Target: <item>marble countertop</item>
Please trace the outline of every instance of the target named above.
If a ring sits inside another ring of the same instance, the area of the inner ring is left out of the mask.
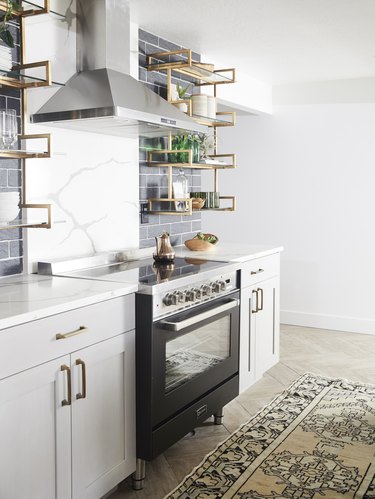
[[[138,288],[138,282],[126,283],[120,283],[59,277],[41,276],[32,274],[5,278],[0,280],[0,330],[27,322],[106,300],[131,293],[136,292]]]
[[[282,246],[262,245],[252,245],[241,243],[222,243],[220,240],[217,245],[213,245],[210,250],[202,252],[188,250],[185,246],[181,246],[174,248],[176,252],[176,257],[190,257],[194,256],[203,258],[210,260],[237,262],[243,262],[266,256],[284,251]]]
[[[120,296],[136,292],[138,288],[138,276],[135,272],[129,279],[129,283],[120,283],[112,281],[95,280],[45,276],[34,274],[9,277],[0,279],[0,330],[31,321]],[[227,244],[219,242],[217,246],[213,246],[211,250],[204,252],[193,252],[182,246],[174,248],[178,257],[200,257],[204,259],[228,262],[243,262],[281,252],[284,248],[267,245],[252,245],[231,243]],[[143,257],[152,255],[153,247],[142,252]]]

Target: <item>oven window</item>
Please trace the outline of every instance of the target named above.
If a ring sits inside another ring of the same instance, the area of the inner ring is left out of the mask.
[[[198,327],[191,332],[182,335],[175,339],[166,342],[166,364],[165,393],[171,392],[196,377],[206,372],[230,356],[231,315],[229,314],[213,322]]]

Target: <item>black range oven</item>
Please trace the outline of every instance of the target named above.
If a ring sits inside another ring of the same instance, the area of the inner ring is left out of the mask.
[[[200,423],[212,415],[216,415],[216,422],[220,424],[222,416],[222,407],[238,395],[239,335],[239,296],[237,271],[224,274],[219,274],[204,281],[200,278],[192,286],[176,288],[168,293],[146,294],[137,294],[136,369],[137,403],[137,460],[151,460],[192,430]],[[137,479],[142,481],[142,472]]]
[[[133,488],[138,489],[142,488],[145,475],[145,460],[151,460],[212,415],[216,424],[221,424],[223,416],[222,408],[238,394],[239,334],[239,282],[237,266],[231,263],[205,260],[195,256],[177,258],[167,264],[157,265],[151,257],[132,261],[132,255],[121,251],[100,254],[71,261],[39,262],[38,271],[42,274],[127,283],[137,280],[139,289],[136,299],[136,383],[137,467],[133,477]]]

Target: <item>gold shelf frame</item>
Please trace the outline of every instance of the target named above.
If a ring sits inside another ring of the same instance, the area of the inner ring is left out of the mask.
[[[51,65],[50,61],[40,61],[32,63],[20,64],[13,66],[11,71],[20,71],[28,69],[39,68],[45,68],[45,78],[36,79],[33,81],[22,81],[15,78],[3,75],[0,75],[0,84],[7,87],[21,89],[42,87],[51,86],[52,82],[51,77]],[[20,77],[29,78],[33,78],[26,75],[21,75],[20,73]]]
[[[231,163],[223,165],[224,164],[193,163],[192,158],[193,151],[191,149],[183,150],[172,150],[168,149],[162,150],[156,150],[148,151],[148,159],[147,163],[149,167],[167,167],[171,166],[177,168],[185,168],[201,170],[229,169],[237,168],[236,158],[236,154],[233,153],[229,154],[213,154],[208,157],[213,158],[231,158]],[[188,162],[183,163],[175,162],[162,162],[154,160],[154,156],[165,154],[175,154],[178,153],[189,153]]]
[[[39,134],[25,135],[22,134],[17,137],[22,140],[37,139],[47,139],[47,146],[45,151],[41,152],[22,150],[0,150],[0,158],[24,159],[39,158],[51,158],[51,134]]]
[[[29,8],[31,9],[14,9],[12,12],[12,16],[24,18],[25,17],[29,17],[44,14],[48,14],[50,11],[50,0],[44,0],[43,7],[41,6],[37,9]],[[7,2],[5,2],[1,0],[0,3],[0,12],[6,12],[7,10]],[[22,0],[20,0],[21,6],[22,4]]]
[[[221,127],[236,126],[236,111],[230,111],[217,112],[216,116],[230,117],[230,119],[218,122],[208,117],[194,116],[190,99],[173,100],[171,95],[172,71],[195,78],[194,86],[213,86],[214,96],[217,97],[217,85],[236,83],[236,73],[235,68],[229,68],[211,71],[198,62],[193,61],[191,49],[178,49],[180,50],[158,52],[147,55],[147,71],[165,71],[167,76],[167,101],[175,106],[183,103],[187,104],[187,113],[195,122],[213,128],[214,146],[214,151],[210,158],[231,158],[231,164],[222,165],[193,163],[192,158],[193,150],[172,150],[172,133],[168,137],[168,149],[148,151],[148,167],[168,167],[168,198],[153,198],[148,200],[148,214],[173,214],[177,215],[190,214],[192,212],[162,211],[154,210],[153,202],[171,202],[176,201],[172,194],[172,182],[173,168],[187,168],[203,170],[214,170],[214,192],[219,193],[219,170],[228,169],[233,169],[237,167],[236,154],[218,154],[217,129]],[[162,154],[171,154],[188,153],[188,159],[186,163],[155,161],[154,156]],[[231,200],[231,206],[220,208],[204,208],[200,210],[193,210],[191,205],[191,211],[215,211],[228,212],[236,210],[236,196],[219,196],[219,200]],[[185,56],[185,60],[170,61],[170,57]],[[165,57],[169,57],[169,62],[162,61]]]
[[[192,215],[193,211],[192,206],[192,198],[174,198],[168,196],[168,198],[149,198],[148,203],[147,214],[168,215],[185,216]],[[156,203],[160,204],[169,203],[173,203],[175,202],[182,202],[186,203],[188,208],[184,211],[172,210],[155,210],[153,204]]]
[[[193,62],[192,53],[191,49],[178,49],[180,50],[168,51],[162,51],[147,55],[147,65],[146,67],[148,71],[158,71],[162,70],[173,71],[192,77],[198,80],[196,86],[210,85],[231,84],[235,82],[235,68],[228,68],[221,70],[215,70],[211,71],[203,67],[200,62]],[[172,57],[175,56],[185,56],[187,60],[168,62],[162,61],[163,57]],[[226,77],[221,73],[229,73],[232,75],[230,77]],[[216,81],[212,81],[212,79],[215,75],[220,78]],[[153,58],[161,62],[152,63]]]
[[[23,151],[8,151],[2,150],[0,154],[0,158],[16,158],[21,160],[22,184],[22,196],[21,209],[45,209],[47,212],[47,221],[39,223],[21,223],[16,219],[13,224],[5,225],[0,225],[0,230],[7,230],[21,228],[41,228],[50,229],[52,226],[52,204],[28,203],[26,189],[26,159],[33,158],[49,158],[51,155],[51,134],[27,134],[25,129],[27,109],[27,88],[34,87],[51,86],[51,67],[49,61],[43,61],[29,64],[25,63],[25,18],[31,16],[50,13],[50,4],[49,0],[44,0],[44,7],[37,10],[32,9],[30,10],[14,11],[12,15],[20,17],[20,37],[21,59],[20,64],[16,66],[18,70],[39,67],[45,67],[46,73],[46,81],[36,82],[32,85],[26,84],[19,85],[19,80],[11,81],[12,79],[4,77],[0,77],[0,84],[6,87],[12,87],[20,89],[21,93],[21,133],[18,139],[47,139],[47,145],[46,150],[40,153]],[[6,10],[7,4],[0,0],[0,11]]]

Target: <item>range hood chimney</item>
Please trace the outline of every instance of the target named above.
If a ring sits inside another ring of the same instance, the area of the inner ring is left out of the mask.
[[[43,123],[64,128],[128,137],[147,136],[163,136],[168,131],[186,131],[194,133],[207,133],[207,128],[199,124],[177,109],[130,75],[131,71],[131,27],[128,1],[124,0],[77,0],[77,73],[43,105],[39,111],[30,118],[32,123]]]

